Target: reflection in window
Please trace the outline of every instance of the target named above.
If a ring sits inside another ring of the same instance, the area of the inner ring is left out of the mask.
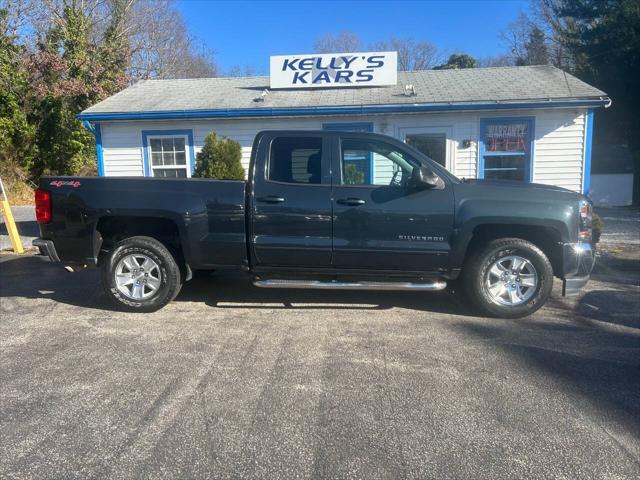
[[[280,137],[273,140],[269,159],[268,180],[290,183],[320,184],[322,179],[322,139],[318,137]]]
[[[525,165],[522,157],[518,156],[487,156],[485,159],[484,178],[489,179],[524,180],[525,178]]]
[[[396,149],[393,145],[378,141],[354,139],[342,139],[341,146],[341,157],[342,185],[371,185],[406,186],[410,179],[416,160],[409,160],[404,153]],[[368,167],[371,162],[373,172],[368,174]]]

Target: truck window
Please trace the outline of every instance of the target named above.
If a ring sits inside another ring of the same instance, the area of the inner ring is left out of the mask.
[[[267,179],[273,181],[289,183],[320,184],[322,177],[322,137],[279,137],[272,141],[269,158]]]
[[[379,141],[355,139],[341,139],[341,168],[343,185],[368,185],[391,186],[406,186],[410,179],[414,166],[417,162],[392,145]],[[364,171],[367,167],[370,171]]]

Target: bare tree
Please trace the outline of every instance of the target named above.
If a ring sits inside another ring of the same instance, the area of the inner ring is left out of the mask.
[[[397,51],[398,55],[398,71],[413,71],[430,69],[442,62],[442,56],[434,45],[428,42],[418,42],[411,38],[403,39],[394,37],[389,40],[374,43],[369,47],[373,50],[382,51]]]
[[[242,66],[240,65],[232,65],[224,75],[224,76],[229,77],[244,77],[261,76],[265,75],[264,71],[261,71],[254,67],[249,65]]]
[[[2,25],[2,35],[13,38],[19,37],[24,28],[30,23],[37,5],[33,0],[0,0],[0,10],[4,10],[6,13],[6,18]]]
[[[520,13],[516,20],[507,25],[506,29],[499,34],[500,41],[504,44],[508,51],[507,55],[511,58],[514,63],[521,59],[526,57],[526,44],[535,25],[533,21],[524,13]]]
[[[514,66],[515,62],[511,55],[504,54],[502,55],[497,55],[478,59],[478,66],[482,68],[493,67],[497,67]]]
[[[128,20],[132,58],[131,63],[131,75],[135,78],[192,78],[217,76],[218,70],[214,58],[214,52],[190,36],[183,18],[172,0],[137,0],[130,13]]]
[[[572,65],[572,58],[560,39],[558,32],[562,27],[559,20],[554,16],[552,8],[556,0],[538,0],[532,2],[532,16],[521,13],[515,21],[508,25],[506,29],[500,34],[500,38],[513,62],[521,64],[540,63],[540,57],[544,57],[544,63],[548,62],[559,68],[570,69]],[[544,55],[539,54],[544,49]]]
[[[532,0],[532,16],[536,24],[545,34],[548,44],[548,52],[551,63],[560,68],[571,70],[575,67],[575,59],[567,46],[563,41],[563,32],[574,31],[577,29],[577,24],[575,19],[569,17],[561,18],[556,15],[559,0]]]
[[[404,39],[393,37],[391,39],[373,43],[367,47],[371,50],[384,51],[398,51],[398,70],[402,71],[423,70],[432,68],[442,61],[442,57],[435,46],[428,42],[418,42],[410,38]],[[330,53],[353,52],[362,51],[365,47],[363,43],[355,32],[344,31],[336,35],[330,34],[321,37],[316,40],[314,44],[314,48],[317,53]]]
[[[109,31],[109,41],[127,45],[130,57],[128,74],[132,79],[149,78],[187,78],[216,76],[218,72],[214,52],[195,37],[189,34],[185,21],[175,4],[175,0],[0,0],[0,8],[5,9],[10,13],[6,28],[15,33],[25,32],[28,37],[24,43],[32,47],[43,40],[54,25],[65,29],[64,9],[68,7],[81,10],[91,25],[90,29],[91,43],[98,45],[103,41],[108,28],[114,24],[113,19],[116,15],[122,18],[117,32]]]
[[[330,34],[325,35],[317,39],[314,43],[314,50],[318,53],[332,53],[355,52],[362,51],[363,47],[363,43],[355,32],[343,31],[336,35]]]

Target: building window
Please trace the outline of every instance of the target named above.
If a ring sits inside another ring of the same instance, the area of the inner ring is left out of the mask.
[[[355,151],[343,159],[344,165],[350,165],[349,169],[357,171],[362,177],[367,184],[372,184],[375,176],[373,157],[369,154],[361,154]],[[334,131],[367,132],[373,132],[373,123],[365,122],[355,122],[353,123],[333,123],[323,124],[323,130]]]
[[[145,175],[158,178],[186,178],[191,177],[195,157],[193,147],[193,135],[191,130],[159,130],[155,131],[143,131],[142,135],[144,151]]]
[[[268,174],[268,180],[287,183],[312,184],[320,184],[322,180],[322,137],[280,137],[273,140],[269,157]]]
[[[186,178],[188,171],[186,160],[186,141],[185,137],[165,137],[161,138],[149,138],[149,145],[151,156],[151,166],[152,176],[157,177]]]
[[[534,127],[534,120],[531,116],[526,118],[503,118],[481,119],[480,158],[480,178],[526,181],[532,181],[532,170]]]

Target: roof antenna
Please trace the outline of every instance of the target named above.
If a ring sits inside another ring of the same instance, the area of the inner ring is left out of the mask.
[[[413,96],[417,95],[416,89],[415,89],[414,85],[410,84],[406,84],[405,87],[404,95],[407,96]]]
[[[270,93],[268,89],[264,89],[261,93],[259,97],[253,98],[254,102],[264,102],[266,97]]]

